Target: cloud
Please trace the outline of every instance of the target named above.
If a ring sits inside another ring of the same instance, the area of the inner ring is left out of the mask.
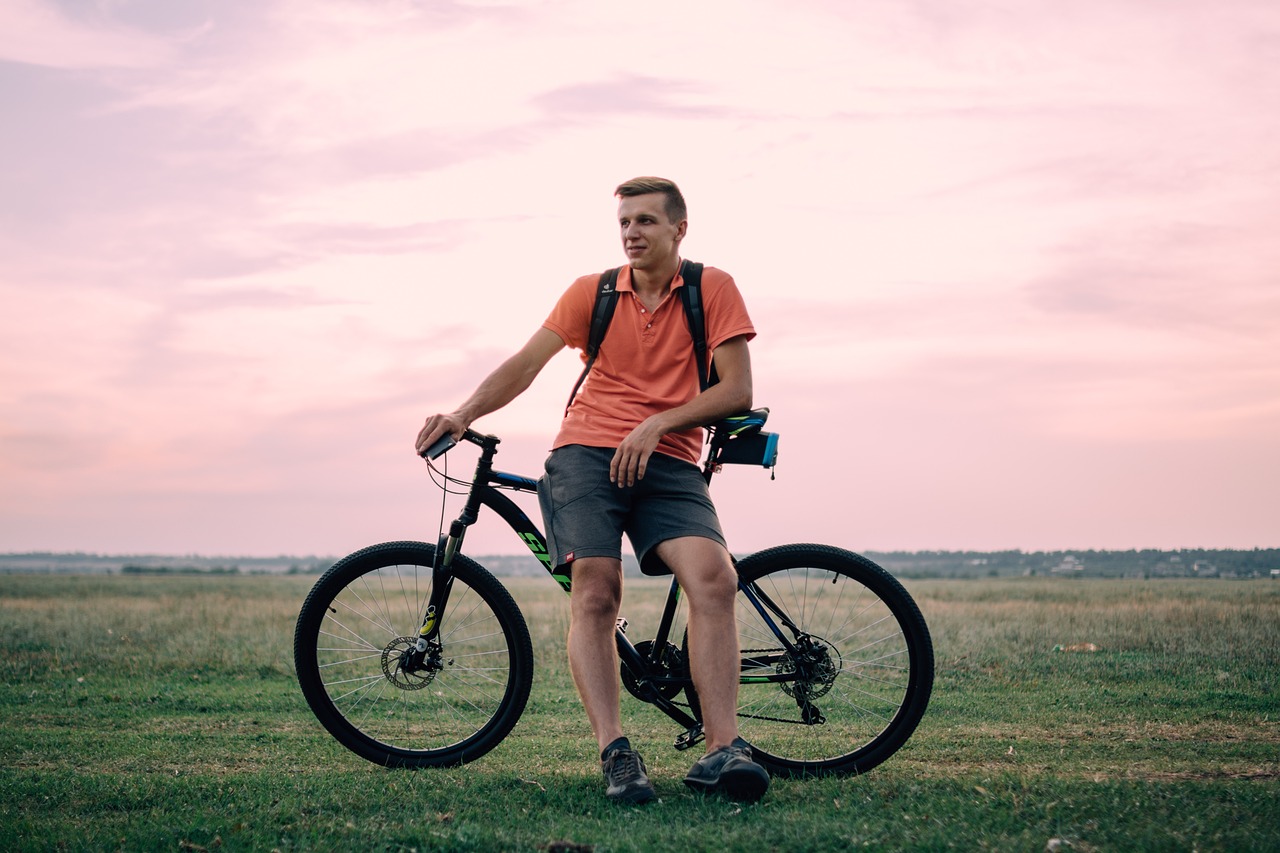
[[[290,244],[300,247],[310,247],[324,254],[376,254],[385,255],[426,251],[447,247],[457,239],[461,230],[460,223],[418,223],[389,227],[381,227],[360,223],[329,223],[288,225],[280,228],[280,236]]]
[[[1086,230],[1054,247],[1055,267],[1025,285],[1024,291],[1032,306],[1049,313],[1099,317],[1129,326],[1163,330],[1169,334],[1220,335],[1280,343],[1280,252],[1276,249],[1267,223],[1227,223],[1151,218],[1141,222],[1121,222],[1109,228]]]
[[[182,42],[196,38],[208,29],[206,25],[179,37],[159,36],[120,24],[102,15],[89,14],[76,18],[71,17],[55,4],[38,0],[8,0],[0,9],[0,59],[58,69],[150,69],[164,66],[174,59]]]
[[[441,170],[469,162],[480,161],[526,148],[535,140],[546,136],[548,130],[545,123],[530,123],[462,131],[425,127],[379,136],[371,136],[335,146],[331,149],[313,154],[306,158],[322,168],[331,165],[334,180],[367,180],[381,176],[408,175]]]
[[[695,118],[702,120],[721,118],[731,114],[731,110],[708,103],[679,103],[691,95],[705,101],[706,88],[689,82],[638,75],[622,75],[604,82],[581,83],[557,88],[532,98],[535,104],[557,118],[582,118],[618,114],[637,117]]]
[[[0,33],[35,32],[34,49],[0,34],[0,56],[34,56],[0,65],[7,128],[0,138],[0,421],[0,452],[14,516],[0,541],[89,548],[152,536],[179,549],[275,551],[323,533],[369,540],[393,517],[402,536],[430,490],[406,447],[425,414],[454,406],[535,327],[572,276],[618,262],[609,189],[630,174],[672,174],[691,196],[691,255],[735,273],[757,321],[756,390],[786,438],[778,501],[756,506],[761,530],[786,506],[807,506],[824,476],[841,484],[812,522],[817,536],[851,503],[891,546],[1056,543],[1052,510],[1094,506],[1098,496],[1071,483],[1081,476],[1108,484],[1113,517],[1138,500],[1126,455],[1140,447],[1151,488],[1170,494],[1185,455],[1240,462],[1275,451],[1278,334],[1276,220],[1276,6],[1271,3],[1035,3],[999,10],[989,4],[811,3],[657,3],[680,12],[680,24],[589,1],[489,3],[334,0],[175,4],[159,0],[75,5],[19,0],[0,12]],[[579,364],[564,353],[519,401],[485,419],[517,469],[535,470]],[[1205,512],[1205,527],[1238,512],[1239,496]],[[1030,504],[1038,511],[1023,529],[997,521]],[[1221,487],[1245,475],[1196,462]],[[1028,471],[1051,488],[1029,499]],[[621,34],[647,51],[613,51]],[[42,542],[21,528],[40,519]],[[1120,519],[1106,534],[1126,545]]]

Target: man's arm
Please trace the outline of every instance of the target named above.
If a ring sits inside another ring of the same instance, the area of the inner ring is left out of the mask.
[[[713,358],[719,381],[683,405],[649,417],[634,429],[619,446],[611,462],[609,479],[620,486],[633,484],[644,476],[648,461],[663,436],[670,432],[685,430],[708,424],[752,408],[753,390],[747,336],[739,336],[726,341],[716,348]]]
[[[463,404],[452,414],[437,414],[428,418],[418,435],[415,447],[420,454],[447,432],[459,440],[467,428],[478,418],[501,408],[525,391],[548,362],[566,344],[557,334],[545,328],[539,328],[524,346],[489,375]]]

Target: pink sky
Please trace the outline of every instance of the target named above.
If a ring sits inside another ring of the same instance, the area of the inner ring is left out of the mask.
[[[620,263],[611,188],[635,174],[662,174],[680,182],[691,204],[686,256],[726,269],[737,278],[760,331],[753,348],[757,398],[783,439],[776,482],[759,470],[729,470],[716,489],[733,548],[742,551],[793,540],[828,541],[859,550],[1280,546],[1280,7],[1271,0],[940,2],[545,2],[5,0],[0,18],[0,549],[231,555],[341,554],[382,539],[434,539],[440,500],[411,444],[425,415],[452,408],[536,327],[573,277]],[[579,363],[563,353],[518,403],[476,424],[503,437],[502,467],[537,475]],[[474,553],[520,548],[492,517],[473,532]],[[468,470],[473,455],[456,453],[452,473]]]

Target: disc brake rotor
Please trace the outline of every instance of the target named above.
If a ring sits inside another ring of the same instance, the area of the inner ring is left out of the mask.
[[[802,677],[796,680],[782,682],[780,686],[787,695],[812,700],[825,695],[831,688],[841,668],[842,661],[837,650],[820,639],[808,637],[796,656],[788,655],[777,664],[776,672],[787,675],[802,671]]]
[[[403,690],[421,690],[432,682],[439,668],[429,666],[410,672],[401,667],[401,660],[417,643],[416,637],[396,637],[384,649],[381,656],[381,667],[386,679],[396,687]]]

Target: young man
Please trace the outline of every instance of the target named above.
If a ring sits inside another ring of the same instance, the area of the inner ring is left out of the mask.
[[[621,239],[628,263],[617,275],[618,304],[594,366],[563,420],[539,488],[550,551],[560,565],[570,565],[573,579],[568,647],[573,678],[599,745],[608,798],[625,802],[642,803],[656,796],[643,762],[623,734],[619,704],[619,666],[613,637],[622,596],[621,535],[626,532],[646,573],[675,573],[689,602],[688,624],[691,673],[700,698],[707,750],[684,779],[692,789],[720,791],[735,799],[756,800],[764,794],[770,778],[738,735],[736,717],[739,653],[734,607],[736,575],[698,463],[702,442],[701,426],[752,407],[752,383],[747,342],[756,334],[732,277],[710,266],[703,269],[702,282],[707,344],[720,381],[701,393],[692,340],[676,288],[681,287],[679,247],[688,227],[685,202],[676,184],[661,178],[636,178],[616,188]],[[553,355],[566,346],[585,349],[600,274],[579,277],[560,299],[545,323],[516,354],[499,366],[454,413],[430,416],[418,435],[416,447],[421,452],[448,431],[457,439],[476,418],[501,408],[525,390]]]

